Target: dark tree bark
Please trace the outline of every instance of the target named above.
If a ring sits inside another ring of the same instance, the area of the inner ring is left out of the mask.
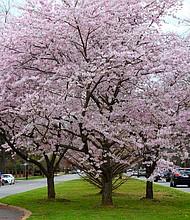
[[[153,199],[153,182],[149,181],[147,181],[146,184],[146,199]]]
[[[25,168],[25,176],[26,180],[28,180],[29,174],[29,168],[28,163],[26,163]]]
[[[5,149],[1,147],[1,145],[2,145],[6,142],[2,139],[4,138],[0,135],[0,145],[1,155],[0,168],[1,172],[4,173],[6,172],[6,165],[5,167],[6,162],[5,153]]]
[[[109,156],[106,156],[105,159],[107,162],[103,165],[102,169],[103,167],[102,176],[102,206],[113,206],[112,193],[112,178],[113,180],[112,176],[111,161]]]
[[[55,191],[54,182],[54,174],[52,171],[47,177],[47,181],[48,195],[48,199],[55,199],[55,195],[56,195]]]
[[[112,195],[112,177],[111,173],[106,173],[108,174],[103,174],[102,181],[103,185],[102,186],[102,206],[113,206]]]
[[[152,199],[154,198],[153,187],[153,182],[151,181],[147,181],[146,184],[146,199]],[[151,176],[156,166],[156,162],[155,161],[151,164],[153,165],[146,166],[146,175],[147,179]]]

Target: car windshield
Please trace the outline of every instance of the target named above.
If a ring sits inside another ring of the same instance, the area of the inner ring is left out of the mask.
[[[3,177],[7,177],[6,178],[8,177],[12,177],[11,176],[7,174],[3,174]]]
[[[146,172],[146,170],[144,169],[139,169],[139,172]]]
[[[182,170],[178,172],[180,175],[190,175],[190,172],[188,171]]]

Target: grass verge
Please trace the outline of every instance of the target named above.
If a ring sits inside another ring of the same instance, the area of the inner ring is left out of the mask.
[[[152,201],[149,201],[142,199],[145,194],[145,182],[139,180],[131,179],[121,187],[115,191],[113,198],[115,206],[114,208],[108,208],[99,206],[101,199],[96,188],[81,180],[76,180],[58,184],[56,184],[57,199],[53,201],[46,200],[47,194],[46,188],[43,188],[7,197],[0,200],[0,202],[24,208],[32,212],[32,215],[27,219],[32,220],[163,220],[183,220],[190,220],[190,211],[189,207],[190,203],[190,194],[181,192],[177,190],[164,187],[155,184],[154,187],[155,196],[156,200]],[[70,200],[66,202],[64,199]]]
[[[28,180],[41,179],[46,177],[43,176],[32,176],[28,177],[28,179],[25,178],[27,177],[21,177],[15,178],[15,180]]]

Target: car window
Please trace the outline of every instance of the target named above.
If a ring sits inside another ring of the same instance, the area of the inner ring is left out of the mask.
[[[4,174],[2,176],[7,178],[8,177],[12,177],[10,175]]]

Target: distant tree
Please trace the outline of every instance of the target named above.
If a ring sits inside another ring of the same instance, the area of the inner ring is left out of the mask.
[[[18,139],[12,139],[9,134],[14,135],[14,130],[13,133],[6,134],[4,130],[0,128],[0,132],[7,145],[2,148],[8,149],[9,147],[22,158],[24,159],[26,164],[28,163],[32,163],[36,165],[46,177],[47,179],[47,186],[48,192],[47,190],[48,198],[50,199],[54,199],[56,194],[55,192],[54,181],[54,176],[58,169],[59,165],[59,164],[67,150],[68,149],[59,148],[59,146],[55,146],[55,148],[51,150],[48,149],[48,145],[46,142],[46,151],[44,150],[43,149],[41,145],[34,140],[33,143],[29,143],[32,145],[28,145],[24,143],[24,138],[22,144],[19,145],[19,149],[16,145],[16,140]]]
[[[0,17],[2,20],[2,22],[7,23],[9,18],[14,13],[16,9],[19,4],[18,5],[17,0],[1,0],[0,5]]]

